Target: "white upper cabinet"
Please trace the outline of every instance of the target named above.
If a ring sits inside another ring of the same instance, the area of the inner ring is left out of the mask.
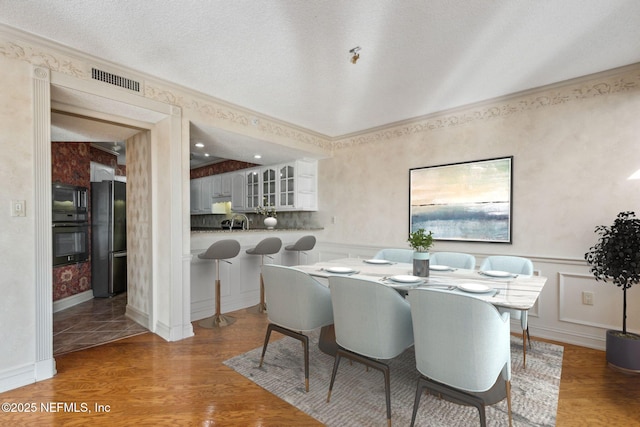
[[[261,177],[261,172],[259,168],[253,168],[255,169],[250,169],[245,172],[245,200],[244,211],[253,211],[257,206],[261,204],[261,191],[260,187]]]
[[[211,213],[211,203],[217,199],[231,197],[231,209],[236,212],[253,212],[258,205],[272,205],[279,211],[314,211],[318,209],[317,202],[317,160],[302,159],[279,165],[258,167],[230,173],[214,175],[208,177],[191,180],[191,214]]]
[[[231,174],[231,209],[236,212],[240,212],[245,211],[245,174],[241,172]]]

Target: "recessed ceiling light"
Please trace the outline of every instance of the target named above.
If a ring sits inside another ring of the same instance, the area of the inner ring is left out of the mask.
[[[204,146],[204,144],[200,142],[196,143],[195,146],[199,148],[203,148]]]
[[[260,159],[263,157],[259,154],[255,154],[254,157],[256,159]]]

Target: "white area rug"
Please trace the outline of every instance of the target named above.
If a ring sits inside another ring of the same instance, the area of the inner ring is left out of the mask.
[[[318,332],[310,334],[310,389],[307,394],[304,390],[304,375],[303,348],[299,341],[287,337],[269,344],[262,368],[258,368],[262,346],[228,360],[224,364],[328,426],[365,426],[386,425],[386,410],[384,392],[384,382],[382,373],[373,369],[366,370],[364,366],[354,362],[351,366],[348,359],[342,359],[336,378],[330,402],[326,401],[334,358],[318,350]],[[533,341],[533,349],[527,352],[527,369],[522,369],[522,341],[512,336],[512,410],[514,426],[555,426],[563,353],[563,347],[537,341]],[[418,373],[415,367],[414,353],[412,348],[390,362],[391,379],[392,424],[396,426],[407,426],[410,422]],[[479,417],[476,409],[447,402],[425,393],[422,398],[416,421],[417,426],[441,426],[446,427],[479,425]],[[508,426],[507,405],[504,400],[486,408],[488,426]]]

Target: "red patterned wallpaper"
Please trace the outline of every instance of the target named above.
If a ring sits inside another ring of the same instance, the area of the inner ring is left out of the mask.
[[[88,197],[90,202],[90,161],[98,162],[116,168],[116,175],[125,175],[126,169],[116,163],[117,157],[101,150],[90,147],[90,143],[64,142],[52,142],[52,182],[57,182],[85,187],[89,189]],[[53,268],[53,302],[91,289],[91,264],[90,259],[86,262],[61,266]]]
[[[199,168],[195,168],[190,171],[190,179],[200,178],[202,177],[224,173],[231,172],[238,170],[250,168],[254,167],[259,165],[250,163],[233,160],[226,160],[221,162],[210,165],[204,166]]]

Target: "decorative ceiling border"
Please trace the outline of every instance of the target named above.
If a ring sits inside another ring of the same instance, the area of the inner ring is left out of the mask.
[[[506,117],[528,111],[620,92],[640,90],[640,63],[629,66],[563,82],[465,106],[375,128],[354,135],[332,138],[327,137],[233,106],[201,93],[178,87],[170,89],[177,85],[150,77],[144,79],[144,97],[193,111],[212,119],[257,130],[261,133],[316,147],[329,151],[380,141],[390,141],[406,136],[464,125],[474,122]],[[91,62],[103,62],[84,53],[67,48],[36,36],[0,25],[0,34],[7,33],[10,37],[27,39],[29,43],[3,38],[0,42],[0,54],[8,58],[23,61],[84,80],[91,80]],[[125,74],[132,74],[128,70],[116,65]],[[44,46],[35,47],[28,43]],[[157,80],[160,84],[154,85]]]
[[[115,72],[119,71],[125,75],[137,74],[144,80],[142,96],[198,113],[213,120],[246,127],[264,134],[307,145],[318,147],[329,152],[332,147],[331,139],[277,120],[234,106],[229,105],[208,95],[182,88],[174,84],[135,72],[114,64],[107,64],[107,68]],[[91,57],[87,54],[64,47],[30,34],[0,26],[0,55],[7,58],[26,62],[84,80],[91,80],[91,67],[103,63],[100,59]],[[11,38],[24,39],[28,41],[9,39]]]
[[[355,135],[334,139],[333,149],[337,150],[354,146],[382,141],[389,141],[411,135],[464,125],[474,122],[503,118],[529,111],[597,97],[610,94],[640,90],[640,63],[634,65],[579,78],[494,99],[485,101],[469,106],[459,107],[452,110],[439,112],[419,118],[412,119],[366,131]]]

